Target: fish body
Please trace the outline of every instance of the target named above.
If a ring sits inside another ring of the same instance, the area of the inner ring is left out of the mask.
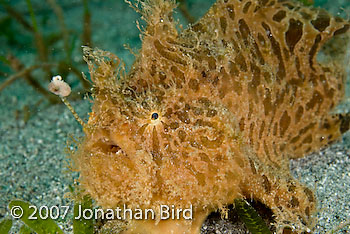
[[[93,104],[85,137],[74,157],[82,188],[88,193],[104,208],[113,208],[126,204],[132,208],[150,208],[159,212],[159,205],[182,207],[193,206],[198,218],[193,221],[181,220],[177,221],[131,222],[128,233],[136,233],[140,230],[150,233],[172,230],[176,233],[198,233],[202,222],[208,213],[232,203],[237,198],[258,200],[274,212],[276,231],[280,233],[287,226],[298,232],[310,230],[314,222],[313,214],[316,209],[316,200],[312,190],[303,185],[290,175],[289,160],[317,151],[335,140],[349,128],[349,116],[340,114],[336,115],[330,113],[343,97],[345,74],[340,58],[321,63],[316,59],[318,52],[334,37],[340,37],[345,43],[349,22],[333,17],[323,10],[310,8],[288,1],[260,0],[218,0],[198,22],[179,32],[171,14],[176,5],[173,1],[157,0],[141,2],[140,12],[148,25],[142,33],[142,46],[129,73],[125,74],[121,62],[116,56],[104,51],[85,48],[85,56],[94,85]]]

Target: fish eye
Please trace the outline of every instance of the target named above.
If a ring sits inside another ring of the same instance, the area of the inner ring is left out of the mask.
[[[152,112],[151,119],[154,120],[158,119],[159,116],[158,113],[154,112],[153,114]]]

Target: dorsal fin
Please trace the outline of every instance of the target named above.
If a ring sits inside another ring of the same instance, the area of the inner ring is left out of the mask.
[[[134,87],[137,90],[141,91],[152,86],[157,86],[158,82],[164,81],[163,74],[171,69],[170,64],[174,62],[178,65],[182,66],[186,65],[185,56],[179,52],[179,49],[176,43],[178,36],[177,23],[173,18],[172,14],[174,9],[177,5],[174,0],[147,0],[140,2],[141,6],[134,7],[135,10],[142,14],[142,19],[146,22],[147,26],[143,29],[140,27],[142,39],[142,46],[130,73],[134,79],[130,80],[130,85]],[[167,82],[163,82],[163,85],[170,84],[169,79]],[[176,78],[170,78],[173,80]]]
[[[142,19],[147,23],[145,30],[140,29],[144,36],[151,36],[158,37],[161,39],[171,34],[176,36],[177,32],[172,14],[174,9],[176,6],[176,2],[173,0],[147,0],[143,1],[137,1],[138,5],[133,5],[129,2],[132,8],[133,8],[142,15]]]

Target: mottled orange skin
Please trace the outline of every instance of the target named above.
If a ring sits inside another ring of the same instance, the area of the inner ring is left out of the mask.
[[[160,204],[174,205],[185,208],[193,204],[195,221],[138,221],[131,221],[127,233],[198,233],[202,222],[208,213],[231,203],[237,198],[252,198],[265,204],[274,212],[277,232],[288,226],[300,232],[312,227],[316,201],[312,191],[298,182],[290,174],[288,160],[320,149],[336,139],[349,128],[349,117],[341,115],[333,116],[328,113],[341,100],[343,93],[344,71],[338,59],[323,65],[316,60],[316,54],[324,43],[335,35],[345,33],[350,25],[341,19],[334,19],[322,10],[314,10],[285,1],[279,2],[268,0],[219,0],[200,21],[182,32],[178,32],[170,14],[175,6],[173,1],[152,0],[142,3],[141,12],[148,25],[143,34],[142,47],[130,72],[126,75],[118,69],[123,68],[118,58],[109,53],[98,50],[85,49],[85,55],[95,87],[93,108],[86,131],[86,137],[74,157],[80,175],[81,187],[103,207],[112,208],[126,204],[132,208],[158,208]],[[151,117],[157,112],[157,118]]]

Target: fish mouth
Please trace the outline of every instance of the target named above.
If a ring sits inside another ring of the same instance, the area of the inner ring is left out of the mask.
[[[122,146],[122,142],[116,141],[119,139],[115,139],[109,131],[104,129],[99,129],[99,130],[95,132],[95,134],[90,137],[90,141],[87,142],[87,147],[91,150],[98,153],[98,152],[107,155],[112,155],[121,154],[126,155],[126,153]]]
[[[117,144],[115,143],[111,143],[107,145],[107,149],[106,149],[105,153],[111,155],[127,156],[126,152]]]
[[[113,131],[110,129],[97,129],[88,139],[86,143],[87,149],[89,151],[96,152],[97,155],[102,154],[112,156],[122,156],[122,158],[129,157],[127,156],[132,156],[135,152],[136,144],[128,137],[130,136],[124,132],[126,131]]]
[[[109,152],[113,153],[114,154],[121,153],[123,152],[120,146],[116,144],[110,144],[109,147]]]
[[[121,154],[126,155],[126,154],[119,145],[114,142],[100,140],[94,143],[93,143],[91,148],[96,152],[100,152],[107,155],[112,155]]]

